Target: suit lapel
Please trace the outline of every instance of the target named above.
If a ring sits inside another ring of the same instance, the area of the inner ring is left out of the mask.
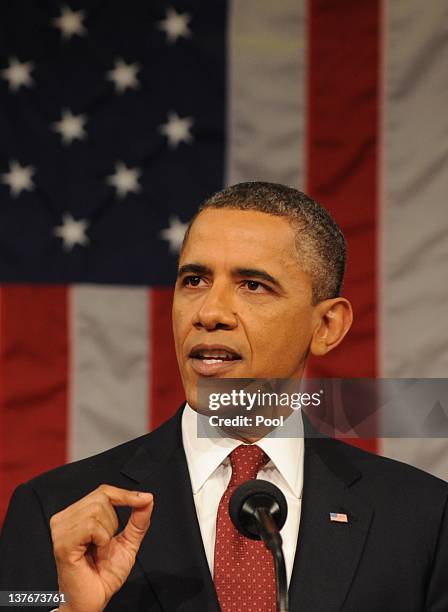
[[[174,417],[151,435],[151,443],[144,443],[122,470],[123,474],[132,480],[136,489],[151,491],[155,496],[155,507],[150,528],[140,548],[137,562],[142,569],[161,610],[178,610],[184,612],[210,611],[219,612],[219,605],[206,558],[196,514],[187,465],[182,443],[181,424],[182,409]],[[340,609],[347,596],[360,560],[374,511],[369,504],[357,496],[355,483],[362,476],[339,452],[337,443],[328,439],[305,438],[304,487],[298,543],[290,586],[290,609],[332,612]],[[349,524],[331,522],[329,516],[330,511],[348,514]],[[129,510],[122,508],[117,510],[122,528],[129,517]]]
[[[354,491],[354,484],[362,476],[338,451],[337,443],[329,439],[313,439],[307,438],[305,448],[304,487],[298,544],[290,587],[291,610],[307,610],[331,612],[340,610],[351,586],[371,523],[373,511],[369,504],[357,497]],[[348,523],[330,522],[329,512],[343,513],[348,515]]]
[[[198,612],[196,610],[219,611],[216,593],[206,558],[194,504],[187,464],[182,444],[180,411],[175,417],[154,434],[150,451],[142,448],[121,472],[139,483],[139,489],[153,492],[155,499],[155,505],[150,528],[140,548],[137,561],[146,575],[152,590],[162,610],[182,610],[182,612]],[[120,511],[120,522],[124,525],[130,512]],[[163,435],[159,436],[160,440],[154,438],[161,430]]]

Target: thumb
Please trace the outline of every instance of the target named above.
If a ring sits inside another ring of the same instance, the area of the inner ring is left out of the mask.
[[[148,498],[147,504],[141,507],[133,509],[126,525],[121,534],[121,539],[129,545],[136,553],[150,525],[150,521],[154,503],[153,496],[150,494],[140,494],[143,496]]]

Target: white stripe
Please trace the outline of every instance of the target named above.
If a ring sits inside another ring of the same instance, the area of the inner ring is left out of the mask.
[[[90,285],[73,287],[71,297],[71,337],[72,343],[69,442],[69,459],[73,460],[89,456],[145,433],[148,428],[148,289],[142,288],[95,286]]]
[[[283,0],[277,3],[270,0],[231,0],[229,4],[228,77],[228,136],[226,182],[230,184],[250,180],[262,180],[282,183],[297,187],[303,187],[305,174],[304,156],[305,128],[305,0]]]
[[[448,171],[448,39],[446,31],[448,20],[448,3],[444,0],[431,0],[430,6],[420,0],[397,1],[387,3],[385,65],[385,96],[383,193],[384,203],[382,218],[382,341],[382,375],[388,377],[444,377],[448,371],[448,347],[445,321],[448,298],[447,268],[448,260],[448,215],[447,211]],[[396,440],[384,440],[382,452],[448,478],[448,440]]]

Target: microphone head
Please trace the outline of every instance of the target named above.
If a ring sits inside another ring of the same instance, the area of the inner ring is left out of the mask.
[[[229,514],[234,525],[239,532],[250,539],[260,540],[258,525],[258,521],[255,517],[255,510],[263,508],[270,512],[279,530],[283,527],[287,516],[287,503],[284,495],[281,490],[270,482],[260,479],[254,479],[246,482],[239,486],[233,493],[229,502]]]

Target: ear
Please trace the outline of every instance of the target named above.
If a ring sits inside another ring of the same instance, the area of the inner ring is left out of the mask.
[[[316,326],[312,337],[310,349],[313,355],[320,356],[324,355],[340,344],[340,343],[352,325],[353,319],[353,311],[350,303],[346,298],[338,297],[322,301],[315,306]]]

